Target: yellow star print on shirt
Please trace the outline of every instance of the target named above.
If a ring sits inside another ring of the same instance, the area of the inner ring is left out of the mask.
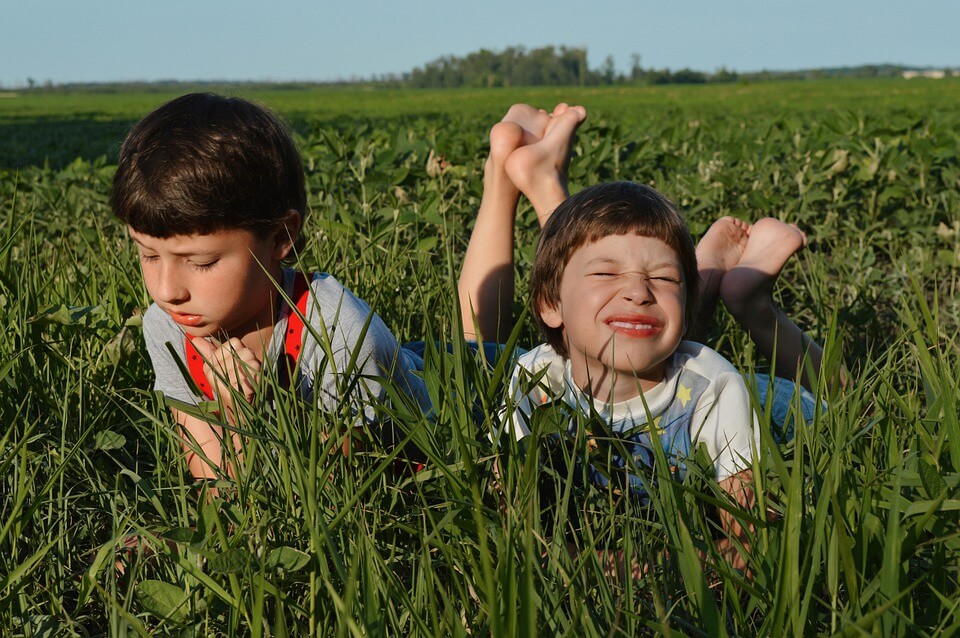
[[[683,407],[686,408],[687,404],[691,399],[691,388],[684,385],[685,384],[680,383],[676,394],[677,398],[681,401]]]

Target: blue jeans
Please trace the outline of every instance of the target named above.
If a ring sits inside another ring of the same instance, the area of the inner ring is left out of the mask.
[[[495,366],[505,346],[501,344],[490,342],[484,342],[482,345],[483,354],[484,358],[489,365]],[[403,348],[416,354],[421,360],[421,365],[426,349],[426,341],[416,341],[403,344]],[[466,344],[469,350],[476,354],[480,352],[481,348],[480,344],[473,340],[467,340]],[[443,343],[437,340],[435,343],[438,349],[446,349],[448,353],[453,351],[453,345],[450,343]],[[514,354],[514,359],[525,352],[525,349],[517,348]]]
[[[790,380],[765,374],[757,374],[753,377],[745,376],[745,382],[750,386],[751,381],[755,380],[761,405],[771,413],[772,434],[774,439],[777,443],[784,443],[791,440],[794,435],[794,417],[796,413],[794,406],[799,402],[800,413],[805,422],[809,423],[813,420],[817,405],[816,397],[805,388]]]

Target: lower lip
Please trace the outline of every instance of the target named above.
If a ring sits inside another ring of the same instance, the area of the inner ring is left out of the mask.
[[[174,322],[182,326],[195,327],[201,323],[202,319],[203,318],[199,315],[181,314],[175,313],[169,313]]]

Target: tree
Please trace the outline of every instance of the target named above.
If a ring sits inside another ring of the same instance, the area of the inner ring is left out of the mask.
[[[613,84],[616,79],[616,71],[614,59],[612,55],[607,55],[600,70],[600,74],[603,82],[607,84]]]
[[[643,80],[644,72],[641,65],[641,55],[637,53],[631,54],[631,59],[630,80]]]

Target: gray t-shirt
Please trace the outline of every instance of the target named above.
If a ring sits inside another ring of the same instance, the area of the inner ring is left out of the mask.
[[[299,360],[298,388],[303,398],[316,401],[322,407],[333,411],[346,400],[383,399],[385,394],[380,378],[391,378],[398,388],[416,400],[425,412],[431,405],[423,380],[416,372],[422,369],[422,359],[414,353],[401,347],[383,321],[361,300],[328,274],[320,273],[311,281],[312,297],[308,303],[307,320],[303,335],[303,346]],[[154,388],[170,398],[195,404],[203,399],[191,391],[189,384],[166,344],[170,343],[181,362],[185,362],[185,334],[169,315],[153,303],[144,315],[143,328],[146,343],[156,377]],[[284,348],[285,334],[290,310],[286,303],[281,303],[273,334],[264,357],[264,369],[274,370]],[[283,269],[283,289],[292,299],[295,273],[292,269]],[[363,396],[344,397],[341,390],[354,379]],[[375,416],[368,402],[362,410],[369,421]],[[356,350],[355,368],[347,370]]]

